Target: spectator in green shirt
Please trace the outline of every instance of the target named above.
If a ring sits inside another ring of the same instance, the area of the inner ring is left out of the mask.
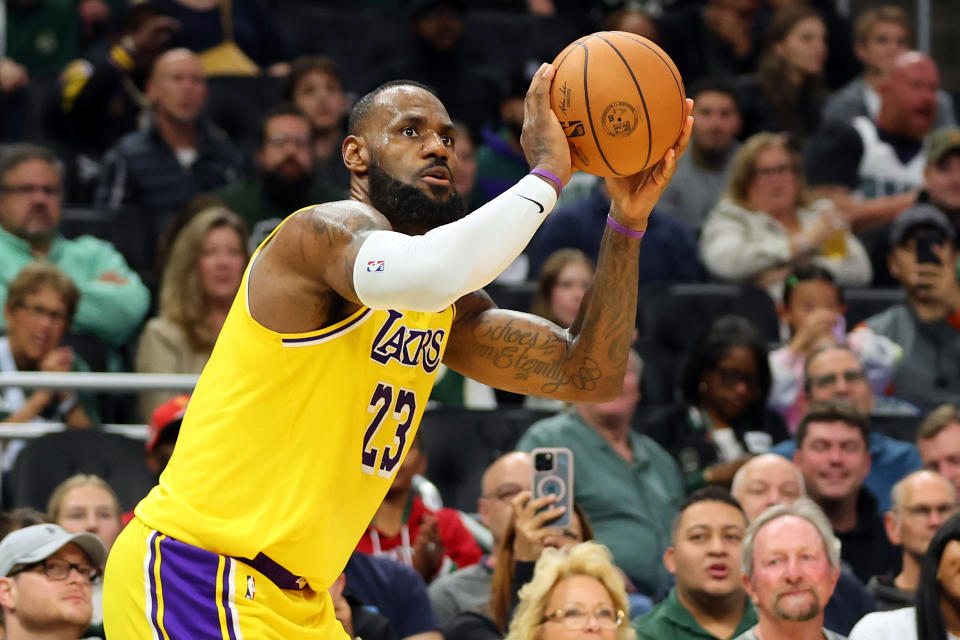
[[[620,396],[607,403],[577,403],[573,409],[534,423],[519,441],[517,448],[528,452],[537,447],[562,446],[570,448],[574,455],[575,467],[574,498],[583,508],[591,522],[596,539],[610,549],[616,562],[640,593],[651,596],[666,585],[668,576],[659,558],[670,543],[670,523],[686,495],[678,467],[669,454],[651,439],[631,429],[631,420],[639,400],[639,355],[631,352]]]
[[[743,587],[741,573],[741,546],[747,524],[747,518],[739,503],[722,487],[709,486],[692,493],[674,520],[671,545],[664,553],[663,562],[668,571],[676,577],[676,584],[667,597],[650,612],[632,623],[639,639],[661,640],[716,639],[727,640],[744,632],[757,623],[756,612]]]

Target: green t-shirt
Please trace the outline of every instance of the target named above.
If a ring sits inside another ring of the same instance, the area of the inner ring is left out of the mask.
[[[703,628],[690,612],[683,607],[678,598],[674,586],[666,599],[649,612],[631,622],[639,640],[719,640]],[[757,624],[758,618],[753,604],[749,597],[744,596],[745,606],[742,617],[731,637],[737,637]]]

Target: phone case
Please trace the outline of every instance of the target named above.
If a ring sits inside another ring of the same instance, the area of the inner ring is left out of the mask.
[[[574,486],[574,468],[573,453],[567,448],[563,447],[535,448],[531,453],[534,460],[533,470],[532,493],[533,499],[551,494],[557,496],[554,507],[562,505],[566,507],[566,511],[559,517],[547,523],[551,526],[561,528],[569,526],[573,510]],[[538,470],[537,459],[538,454],[551,454],[553,463],[550,470]]]

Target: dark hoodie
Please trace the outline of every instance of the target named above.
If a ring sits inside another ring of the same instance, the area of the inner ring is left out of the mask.
[[[914,606],[915,602],[915,592],[902,590],[896,587],[894,583],[895,574],[888,575],[878,575],[871,578],[867,584],[867,589],[875,599],[877,604],[877,610],[882,611]]]
[[[850,566],[853,572],[864,585],[873,576],[899,572],[901,561],[900,552],[888,541],[882,519],[878,512],[876,499],[868,489],[861,487],[857,502],[857,523],[852,530],[836,534],[842,544],[841,559]]]

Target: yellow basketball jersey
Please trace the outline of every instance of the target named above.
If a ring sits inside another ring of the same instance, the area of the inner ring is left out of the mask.
[[[439,313],[362,309],[334,325],[307,334],[281,334],[267,329],[251,318],[247,301],[248,266],[237,296],[189,404],[171,460],[153,491],[136,507],[136,514],[146,525],[176,539],[227,556],[253,558],[261,551],[293,573],[306,577],[313,589],[324,589],[336,579],[386,493],[420,422],[446,343],[454,313],[453,306]]]

